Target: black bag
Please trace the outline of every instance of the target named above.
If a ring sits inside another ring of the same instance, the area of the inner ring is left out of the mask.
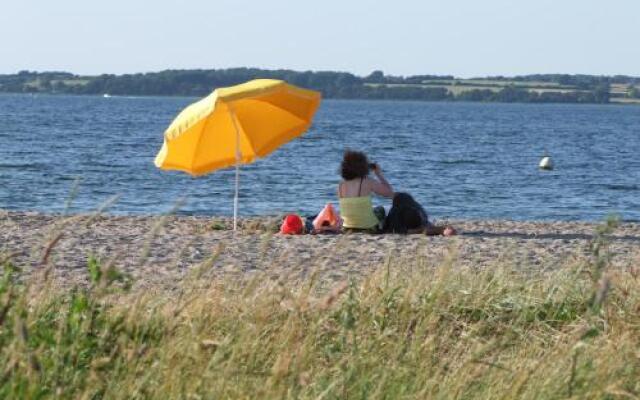
[[[427,226],[429,222],[427,214],[421,205],[414,200],[412,196],[407,193],[399,192],[394,195],[392,206],[385,220],[384,229],[385,232],[406,234],[411,229],[421,228]]]

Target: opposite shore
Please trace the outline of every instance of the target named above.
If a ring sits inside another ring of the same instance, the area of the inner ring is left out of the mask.
[[[536,74],[510,77],[498,76],[471,78],[460,78],[449,75],[428,75],[396,76],[386,75],[381,71],[375,71],[366,76],[357,76],[347,72],[325,71],[296,71],[283,69],[273,70],[253,68],[169,70],[164,71],[117,75],[110,74],[92,75],[78,75],[67,72],[44,72],[22,71],[15,74],[0,74],[0,93],[39,93],[56,94],[146,96],[205,96],[216,88],[231,86],[253,79],[263,78],[284,80],[294,85],[320,91],[324,98],[349,99],[500,102],[505,103],[557,103],[640,104],[640,78],[622,75],[609,76],[570,74]]]

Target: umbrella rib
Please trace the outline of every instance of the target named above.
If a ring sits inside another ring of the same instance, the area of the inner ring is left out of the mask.
[[[231,119],[232,117],[232,123],[236,123],[236,127],[240,128],[239,136],[244,136],[248,145],[253,153],[254,157],[257,157],[258,155],[251,141],[247,135],[246,136],[245,130],[233,107],[231,101],[228,106],[230,111]],[[239,151],[240,151],[241,159],[243,155],[240,149]],[[238,143],[238,149],[240,146]]]
[[[294,138],[290,137],[290,132],[299,130],[301,131],[296,137],[304,134],[309,128],[310,124],[303,121],[300,128],[297,126],[291,129],[283,134],[276,137],[266,143],[262,146],[261,150],[266,151],[267,154],[272,152],[280,146],[278,145],[273,144],[279,142],[282,137],[289,139],[282,143],[283,144],[293,139]]]
[[[288,110],[281,108],[280,110],[285,113],[293,117],[300,125],[304,126],[308,129],[310,125],[310,123],[309,123],[292,112]],[[261,147],[270,147],[270,143],[274,142],[275,141],[281,137],[288,137],[288,132],[285,133],[277,136]],[[252,147],[254,154],[258,155],[258,153],[255,148]],[[304,133],[305,128],[300,134]],[[295,128],[291,128],[290,130],[295,130]]]
[[[198,138],[195,149],[195,153],[190,166],[191,170],[194,170],[194,165],[198,155],[200,151],[200,144],[202,140],[202,138],[206,132],[206,129],[211,119],[210,116],[215,110],[216,103],[214,105],[210,112],[206,114],[205,122],[203,127],[201,131],[202,131],[202,133]],[[217,99],[216,102],[217,104]]]

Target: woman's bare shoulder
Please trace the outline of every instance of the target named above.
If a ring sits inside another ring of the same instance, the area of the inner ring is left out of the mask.
[[[374,178],[368,176],[364,178],[363,183],[363,187],[365,184],[369,187],[372,187],[378,183],[380,182]]]

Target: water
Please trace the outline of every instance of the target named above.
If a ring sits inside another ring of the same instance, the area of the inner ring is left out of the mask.
[[[240,215],[256,215],[286,212],[317,213],[327,201],[336,201],[337,172],[344,147],[365,150],[382,168],[395,189],[411,192],[435,218],[503,218],[517,220],[600,220],[614,212],[626,220],[640,220],[640,108],[631,106],[448,103],[324,100],[311,130],[303,137],[285,145],[267,157],[241,169]],[[192,98],[151,98],[0,95],[0,209],[62,212],[69,203],[71,212],[92,211],[116,194],[120,196],[108,211],[120,214],[154,214],[171,210],[178,200],[185,199],[179,211],[186,214],[225,215],[232,214],[234,169],[223,170],[197,179],[183,173],[158,170],[152,162],[162,143],[162,132],[175,116]],[[551,154],[557,168],[547,173],[536,168],[545,147]]]

